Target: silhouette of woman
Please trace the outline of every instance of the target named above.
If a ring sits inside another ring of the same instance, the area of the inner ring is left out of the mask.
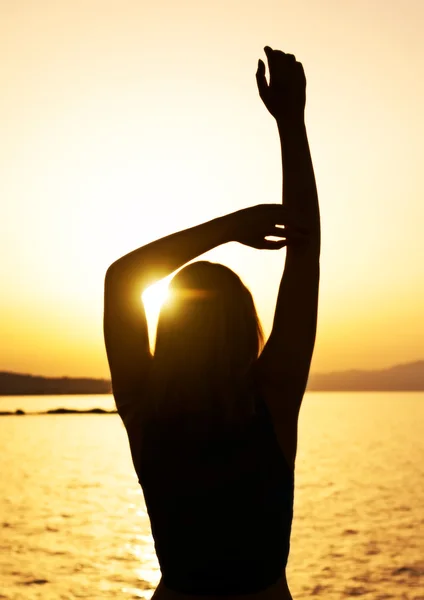
[[[286,575],[292,519],[298,416],[307,382],[316,333],[319,278],[320,222],[317,192],[304,119],[306,82],[302,65],[291,55],[265,46],[270,79],[266,81],[264,61],[259,60],[256,76],[260,97],[276,121],[281,142],[283,174],[283,203],[255,205],[160,239],[122,257],[109,267],[105,280],[104,334],[116,405],[127,430],[134,466],[144,493],[162,576],[154,595],[155,600],[226,597],[291,600]],[[258,249],[279,249],[287,245],[286,261],[279,290],[272,331],[264,347],[262,332],[250,292],[234,272],[222,265],[200,260],[184,267],[174,277],[170,286],[172,300],[163,307],[159,318],[155,354],[150,354],[146,318],[140,299],[141,291],[216,246],[233,240]]]

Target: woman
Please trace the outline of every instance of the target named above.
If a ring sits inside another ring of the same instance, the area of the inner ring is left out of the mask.
[[[182,600],[200,597],[291,598],[285,575],[293,511],[294,474],[298,416],[307,381],[315,341],[319,278],[320,223],[317,193],[304,120],[306,82],[302,65],[291,55],[265,47],[271,81],[267,83],[264,64],[260,59],[256,75],[260,98],[276,120],[281,142],[283,173],[283,204],[253,206],[160,239],[124,256],[111,265],[106,275],[104,324],[105,340],[117,408],[127,429],[134,465],[145,496],[162,577],[153,597],[157,600]],[[288,248],[270,337],[262,350],[262,334],[251,294],[233,271],[221,265],[198,260],[180,270],[170,285],[172,299],[160,312],[154,357],[149,351],[148,328],[139,296],[144,289],[210,249],[232,240],[259,249]]]

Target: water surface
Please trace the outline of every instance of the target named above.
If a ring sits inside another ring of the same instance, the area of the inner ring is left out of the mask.
[[[373,599],[424,600],[424,393],[306,393],[300,419],[293,529],[287,574],[294,600],[317,598],[328,600],[356,597]],[[121,598],[150,598],[160,576],[142,494],[132,467],[125,431],[118,416],[114,415],[33,415],[0,417],[1,492],[0,497],[0,597],[12,600],[51,600]],[[60,407],[85,409],[95,407],[112,409],[113,403],[111,396],[57,396],[53,397],[0,397],[0,410],[40,411]]]

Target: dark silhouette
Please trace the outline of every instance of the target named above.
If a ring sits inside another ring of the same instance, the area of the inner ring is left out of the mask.
[[[50,409],[46,411],[42,411],[28,412],[21,409],[17,409],[14,411],[0,411],[0,416],[23,416],[27,415],[31,416],[36,415],[52,415],[85,414],[116,414],[117,410],[113,410],[109,411],[101,408],[81,409],[56,408],[54,409]]]
[[[256,75],[260,98],[276,120],[281,142],[283,173],[283,205],[265,204],[241,210],[161,239],[123,256],[109,267],[105,280],[104,333],[115,401],[127,430],[134,464],[143,490],[163,579],[154,593],[156,600],[196,595],[223,596],[257,593],[262,597],[291,598],[285,575],[293,513],[294,474],[298,416],[307,381],[315,341],[319,279],[320,223],[317,193],[304,120],[306,82],[302,66],[293,55],[265,47],[271,80],[267,84],[264,63],[259,61]],[[286,261],[279,291],[271,335],[263,348],[262,334],[251,295],[235,273],[221,265],[201,261],[182,268],[171,283],[172,300],[161,311],[154,357],[150,354],[146,318],[140,302],[141,291],[212,248],[232,240],[259,249],[277,249],[287,246]]]
[[[80,378],[60,377],[62,378],[53,378],[8,372],[0,372],[0,395],[66,395],[107,394],[111,393],[111,385],[110,381],[102,379]]]

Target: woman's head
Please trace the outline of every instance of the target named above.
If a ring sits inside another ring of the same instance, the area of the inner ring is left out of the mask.
[[[180,402],[198,399],[202,403],[209,394],[214,397],[213,408],[219,410],[219,399],[228,395],[224,392],[239,389],[245,379],[251,365],[257,358],[263,346],[263,334],[251,293],[232,270],[220,264],[203,261],[197,261],[181,269],[174,277],[169,287],[170,299],[162,308],[158,322],[154,362],[156,375],[161,378],[162,389],[166,390],[164,396],[186,395]],[[203,404],[196,408],[207,411],[208,407]],[[230,409],[227,397],[226,410]]]

